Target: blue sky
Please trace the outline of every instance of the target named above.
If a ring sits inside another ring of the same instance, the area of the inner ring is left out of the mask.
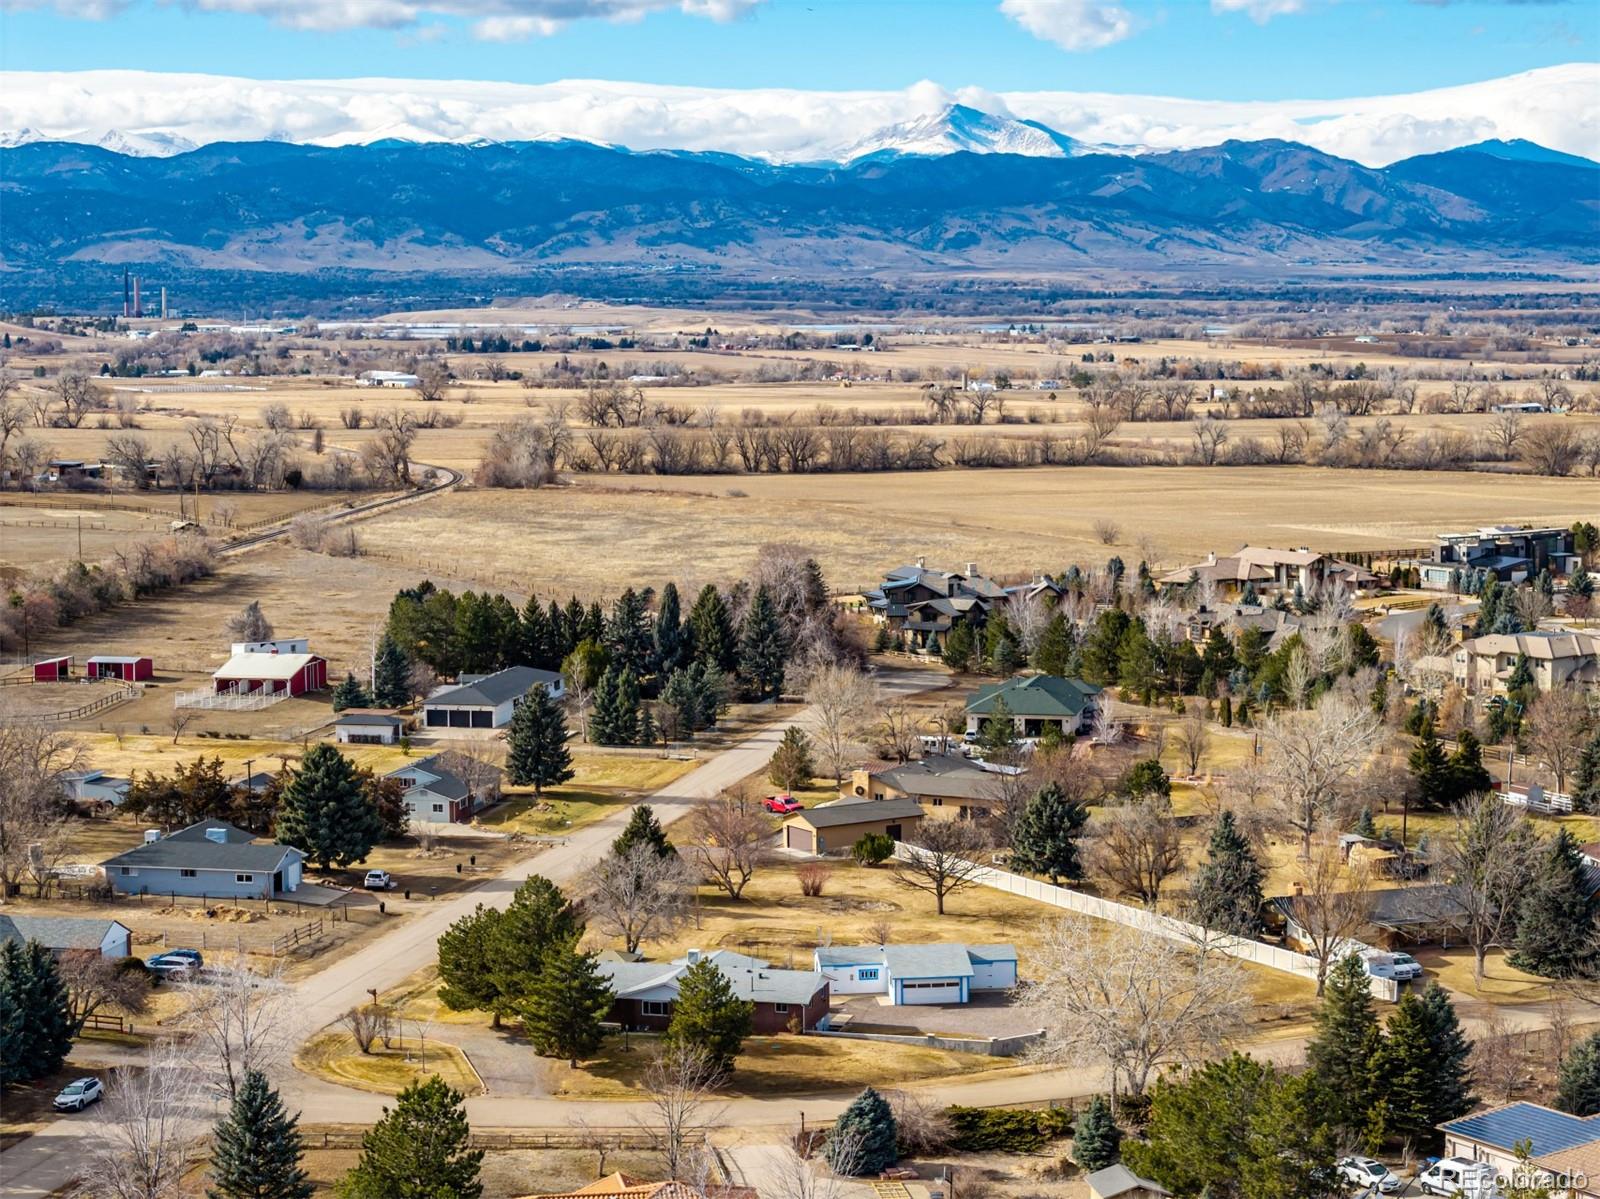
[[[100,12],[99,20],[72,16],[52,7],[12,10],[0,17],[0,70],[57,71],[123,67],[152,71],[202,71],[261,78],[345,78],[374,75],[424,79],[476,79],[531,83],[587,77],[703,87],[902,88],[923,79],[1000,91],[1061,89],[1237,100],[1334,97],[1403,92],[1483,80],[1557,63],[1592,61],[1600,54],[1600,3],[1374,0],[1008,0],[1014,15],[1002,13],[999,0],[687,0],[690,9],[745,10],[723,21],[664,5],[668,0],[438,0],[205,0],[206,6],[138,0],[106,16],[117,0],[56,0],[68,10]],[[594,5],[660,7],[630,23],[579,17],[552,34],[489,41],[475,33],[486,14],[572,12]],[[1052,31],[1070,42],[1105,42],[1072,50],[1049,38]]]

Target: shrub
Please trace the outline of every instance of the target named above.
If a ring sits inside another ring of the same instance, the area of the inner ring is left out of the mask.
[[[822,895],[832,872],[831,866],[822,862],[807,862],[797,867],[795,872],[802,896],[817,897]]]
[[[996,1109],[952,1106],[947,1111],[953,1131],[949,1146],[956,1151],[969,1152],[995,1151],[1017,1153],[1037,1152],[1050,1141],[1069,1136],[1073,1127],[1073,1113],[1064,1109]]]
[[[866,833],[852,846],[851,855],[859,864],[870,866],[879,865],[893,855],[895,843],[893,837],[880,833]]]

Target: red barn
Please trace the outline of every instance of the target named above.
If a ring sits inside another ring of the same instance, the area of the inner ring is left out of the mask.
[[[86,659],[86,676],[91,679],[119,679],[125,681],[137,681],[149,679],[153,674],[153,662],[151,658],[142,656],[97,655]]]
[[[213,673],[215,691],[250,692],[258,691],[279,692],[295,695],[324,688],[327,683],[327,662],[322,657],[308,653],[245,653],[235,653],[225,665]]]
[[[68,681],[71,676],[72,656],[62,656],[38,661],[33,664],[33,679],[35,683],[42,683]]]

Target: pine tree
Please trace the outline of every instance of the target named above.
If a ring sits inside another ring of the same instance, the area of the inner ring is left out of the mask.
[[[1574,1115],[1586,1117],[1600,1113],[1600,1033],[1595,1033],[1572,1048],[1561,1064],[1558,1077],[1557,1107]]]
[[[828,1162],[837,1173],[860,1177],[870,1177],[893,1165],[897,1158],[898,1131],[892,1110],[886,1100],[869,1086],[855,1098],[835,1122],[824,1149]]]
[[[437,957],[440,980],[439,999],[447,1009],[458,1011],[476,1010],[491,1012],[493,1025],[498,1028],[502,1017],[510,1008],[499,988],[496,970],[501,940],[497,933],[504,918],[502,911],[479,904],[474,912],[455,921],[437,939]]]
[[[1597,902],[1588,893],[1585,867],[1576,842],[1569,830],[1562,826],[1549,842],[1544,857],[1518,904],[1515,950],[1507,959],[1517,968],[1549,978],[1572,978],[1586,971],[1595,961],[1593,929]]]
[[[1141,620],[1135,619],[1128,626],[1118,647],[1118,682],[1123,694],[1135,696],[1142,703],[1149,705],[1156,688],[1158,676],[1158,664],[1154,647]]]
[[[1573,774],[1572,799],[1577,810],[1592,814],[1600,811],[1600,728],[1583,747]]]
[[[739,645],[739,671],[751,693],[761,698],[780,695],[783,687],[789,648],[787,639],[769,588],[763,585],[756,590],[740,632]]]
[[[1414,1143],[1426,1143],[1436,1135],[1433,1048],[1430,1032],[1431,1016],[1419,995],[1413,992],[1403,995],[1387,1022],[1386,1033],[1371,1062],[1371,1074],[1375,1082],[1376,1099],[1381,1101],[1382,1136],[1396,1136]]]
[[[768,764],[768,779],[776,786],[788,791],[806,787],[817,772],[809,737],[800,728],[792,726],[784,730],[782,739]]]
[[[630,586],[614,602],[612,614],[605,628],[605,642],[612,655],[612,660],[619,672],[632,674],[636,679],[652,673],[654,668],[654,637],[644,599]]]
[[[956,671],[965,671],[970,668],[976,649],[976,641],[970,621],[963,619],[956,622],[946,636],[941,654],[943,663]]]
[[[474,913],[457,920],[437,940],[441,1001],[450,1009],[489,1011],[497,1028],[503,1015],[510,1015],[538,978],[545,956],[556,948],[576,946],[586,928],[580,913],[559,888],[544,877],[533,874],[519,885],[504,911],[478,905]]]
[[[981,726],[978,744],[985,753],[990,755],[1002,753],[1014,747],[1017,741],[1014,715],[1004,696],[997,696],[991,706],[989,714]]]
[[[1471,729],[1463,729],[1457,735],[1457,746],[1450,758],[1448,771],[1450,802],[1454,803],[1471,794],[1491,790],[1494,781],[1483,764],[1481,743]]]
[[[1064,613],[1057,611],[1051,617],[1040,636],[1033,658],[1035,668],[1046,674],[1063,677],[1072,673],[1076,654],[1076,646],[1072,628]]]
[[[1339,961],[1328,973],[1324,994],[1315,1018],[1316,1030],[1306,1052],[1311,1071],[1325,1091],[1324,1112],[1328,1124],[1353,1139],[1363,1133],[1374,1097],[1370,1065],[1381,1036],[1367,976],[1360,958],[1352,953]]]
[[[1218,715],[1220,724],[1226,728],[1232,728],[1234,721],[1234,710],[1231,696],[1225,694],[1220,698]]]
[[[574,776],[567,741],[569,734],[561,707],[552,699],[544,685],[537,683],[515,708],[507,729],[507,772],[512,784],[522,786],[533,785],[536,795],[541,795],[544,788],[567,781]]]
[[[362,686],[352,673],[347,673],[345,679],[340,682],[332,694],[331,701],[333,711],[340,712],[350,708],[364,708],[372,706],[372,698]]]
[[[71,1048],[73,1027],[66,989],[51,951],[36,941],[21,942],[12,939],[0,944],[0,1049],[0,1085],[44,1077],[61,1069]]]
[[[690,616],[694,655],[697,660],[710,663],[725,672],[732,672],[738,664],[738,645],[726,601],[714,585],[708,583],[700,592]]]
[[[341,867],[363,860],[383,835],[383,822],[350,761],[331,743],[321,742],[310,748],[284,791],[277,820],[277,841],[299,848],[323,871],[334,865]]]
[[[411,687],[409,682],[410,664],[404,652],[393,638],[385,632],[378,644],[374,667],[373,697],[377,705],[396,709],[411,700]]]
[[[1059,885],[1061,878],[1081,878],[1082,871],[1077,842],[1087,821],[1087,811],[1083,805],[1069,798],[1057,783],[1052,782],[1037,791],[1027,803],[1012,834],[1012,864],[1023,870],[1049,876],[1052,885]]]
[[[665,832],[649,805],[641,804],[633,808],[629,821],[620,835],[612,843],[612,854],[618,857],[626,857],[633,847],[640,844],[648,844],[659,858],[676,856],[676,849],[668,842]]]
[[[250,1068],[234,1096],[230,1112],[215,1128],[211,1161],[212,1182],[206,1192],[209,1199],[310,1199],[316,1189],[301,1165],[302,1143],[296,1116],[290,1116],[264,1074]]]
[[[1072,1159],[1086,1174],[1114,1165],[1119,1159],[1122,1134],[1104,1097],[1096,1094],[1074,1123],[1072,1147]]]
[[[337,1187],[341,1199],[480,1199],[483,1189],[479,1177],[484,1151],[469,1149],[470,1130],[464,1109],[463,1096],[436,1075],[411,1084],[400,1093],[393,1110],[386,1106],[379,1122],[363,1136],[360,1160]]]
[[[520,1006],[523,1025],[540,1056],[568,1059],[571,1068],[577,1068],[579,1060],[593,1055],[604,1038],[601,1024],[615,997],[597,968],[595,956],[561,944],[546,952],[538,974]]]
[[[1415,782],[1419,802],[1425,807],[1436,808],[1445,806],[1451,799],[1451,782],[1448,759],[1435,733],[1432,719],[1425,719],[1422,724],[1418,741],[1408,757],[1408,766]]]
[[[683,621],[679,593],[675,584],[669,581],[664,585],[658,602],[653,632],[657,672],[664,677],[687,666],[694,656],[692,627]]]
[[[589,727],[591,741],[604,745],[630,745],[635,743],[638,731],[639,701],[637,681],[632,672],[613,666],[602,677],[595,694]]]
[[[1207,929],[1251,939],[1260,932],[1263,897],[1263,871],[1248,841],[1238,829],[1232,811],[1223,809],[1214,824],[1208,846],[1207,858],[1197,872],[1192,892],[1193,919]]]
[[[667,1043],[703,1053],[720,1074],[730,1072],[745,1040],[753,1030],[754,1003],[737,997],[728,978],[709,958],[701,958],[686,969],[679,979],[678,990],[666,1036]]]
[[[1353,831],[1363,837],[1376,839],[1378,835],[1372,811],[1370,806],[1363,806],[1361,810]]]
[[[556,631],[552,626],[551,614],[542,606],[536,596],[530,596],[523,609],[518,626],[518,664],[540,669],[554,670],[559,668],[561,657],[558,653]]]

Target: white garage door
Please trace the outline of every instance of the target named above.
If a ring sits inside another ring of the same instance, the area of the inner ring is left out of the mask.
[[[1015,962],[1004,961],[989,963],[973,962],[972,990],[997,990],[1008,989],[1015,984]]]
[[[901,982],[901,1001],[903,1005],[961,1003],[961,985],[959,980],[917,980]]]

